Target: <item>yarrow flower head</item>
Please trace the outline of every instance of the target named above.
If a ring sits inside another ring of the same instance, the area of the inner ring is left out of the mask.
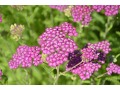
[[[22,33],[24,29],[24,25],[20,25],[14,24],[15,25],[11,25],[10,30],[12,38],[16,40],[17,41],[22,37]]]
[[[108,41],[102,41],[94,44],[88,43],[88,47],[91,48],[92,48],[98,51],[100,50],[104,52],[106,54],[107,54],[111,51],[110,44]]]
[[[88,60],[89,61],[94,60],[98,59],[97,60],[101,62],[102,61],[104,63],[106,55],[107,54],[108,54],[110,50],[111,52],[110,43],[108,41],[102,41],[94,44],[88,43],[86,47],[81,50],[82,54],[82,57]]]
[[[51,8],[56,9],[62,12],[69,6],[65,5],[49,5]]]
[[[103,41],[93,44],[89,43],[86,45],[85,46],[85,47],[80,50],[77,50],[72,53],[69,53],[68,59],[71,60],[68,63],[67,68],[66,66],[66,70],[69,70],[71,67],[72,69],[70,71],[75,74],[78,74],[79,75],[81,79],[86,80],[84,79],[89,79],[92,74],[96,71],[98,71],[99,68],[101,68],[101,65],[102,64],[105,62],[106,56],[109,52],[111,50],[109,46],[110,46],[109,42],[107,41]],[[74,66],[78,64],[79,64],[78,66]],[[72,68],[73,66],[75,68]],[[101,62],[101,64],[99,63]]]
[[[92,7],[95,11],[100,12],[102,10],[104,10],[105,15],[108,16],[113,16],[118,14],[120,7],[120,5],[93,5]]]
[[[99,12],[104,9],[104,6],[106,5],[92,5],[92,7],[95,11]]]
[[[45,54],[47,54],[46,62],[47,61],[49,65],[50,66],[51,66],[55,67],[61,64],[66,61],[67,61],[67,57],[69,52],[73,52],[76,48],[77,50],[77,46],[75,42],[71,39],[66,37],[67,36],[76,36],[78,35],[76,31],[75,27],[74,27],[69,23],[66,22],[64,23],[59,26],[58,26],[51,28],[47,28],[46,31],[47,32],[45,32],[39,37],[38,42],[41,47],[42,52]]]
[[[41,48],[37,46],[32,46],[32,47],[25,45],[20,46],[18,47],[16,52],[12,57],[12,58],[9,62],[9,66],[11,69],[15,69],[19,67],[20,66],[24,68],[29,67],[33,66],[32,65],[32,64],[36,66],[37,66],[43,62],[41,58],[41,53],[40,55]]]
[[[112,16],[118,14],[119,9],[120,9],[119,5],[107,5],[104,7],[105,13],[105,15],[108,16]]]
[[[72,16],[75,23],[76,22],[81,22],[83,26],[84,25],[88,25],[92,18],[91,19],[91,14],[93,10],[91,6],[83,5],[78,5],[72,6],[68,5],[70,6],[64,5],[52,5],[49,7],[62,11],[63,12],[64,10],[65,15],[69,17],[70,16]]]
[[[91,14],[93,10],[91,7],[92,6],[82,5],[77,5],[73,7],[72,10],[72,16],[75,22],[81,22],[83,26],[84,25],[88,25],[92,18],[91,19]]]
[[[118,14],[119,13],[120,5],[50,5],[50,7],[58,10],[65,13],[65,15],[69,17],[72,16],[73,17],[73,21],[76,22],[81,22],[82,25],[88,25],[92,19],[91,13],[92,14],[94,12],[99,12],[104,11],[104,14],[107,16],[113,16]]]
[[[90,77],[94,72],[99,70],[100,67],[101,69],[101,65],[97,63],[87,62],[88,63],[83,63],[79,65],[80,66],[74,69],[70,71],[73,72],[71,73],[78,74],[82,80],[85,80],[90,78]]]
[[[120,66],[117,65],[113,63],[110,63],[108,67],[106,68],[108,76],[109,75],[111,75],[113,73],[120,74]]]
[[[84,48],[80,51],[82,52],[82,58],[84,58],[84,62],[86,62],[86,60],[90,60],[88,61],[94,60],[98,58],[98,54],[96,54],[95,50],[91,48]]]
[[[76,32],[76,28],[71,25],[70,23],[65,22],[63,23],[59,26],[61,28],[60,32],[61,30],[64,34],[65,32],[65,35],[72,36],[77,36],[79,34]]]
[[[2,79],[2,75],[3,75],[1,68],[0,70],[0,81]]]

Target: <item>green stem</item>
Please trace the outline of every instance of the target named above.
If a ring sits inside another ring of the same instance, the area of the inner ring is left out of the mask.
[[[103,79],[102,84],[103,85],[105,85],[105,79]]]
[[[51,72],[54,70],[52,69],[51,71],[47,70],[47,68],[43,66],[47,63],[43,62],[44,65],[41,65],[46,72],[48,73],[49,77],[53,79],[54,78],[51,74]]]
[[[120,52],[117,56],[116,54],[116,59],[120,56]]]
[[[56,85],[58,81],[60,75],[59,74],[59,66],[55,69],[57,70],[57,74],[55,78],[55,80],[53,84]]]
[[[96,85],[96,82],[94,77],[92,77],[91,80],[91,85]]]
[[[17,71],[13,70],[12,71],[13,75],[16,82],[19,83],[21,83],[17,81],[19,81],[17,77],[16,78],[16,73],[15,72]]]
[[[107,23],[105,25],[105,32],[103,38],[106,39],[108,33],[112,27],[114,22],[113,22],[111,17],[107,17]]]
[[[83,62],[79,62],[79,63],[65,71],[61,73],[59,71],[59,65],[57,68],[57,74],[55,78],[55,80],[53,84],[55,85],[56,84],[58,80],[61,75],[66,75],[64,74],[70,71],[82,63]]]
[[[107,23],[105,25],[105,29],[104,38],[105,40],[108,32],[108,28],[109,18],[107,18]]]
[[[98,76],[97,75],[97,79],[102,77],[108,73],[104,73]]]
[[[25,68],[24,70],[26,75],[25,77],[26,85],[30,85],[28,72]]]

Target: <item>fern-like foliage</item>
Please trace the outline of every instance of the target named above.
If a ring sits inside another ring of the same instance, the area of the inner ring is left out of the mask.
[[[120,75],[116,76],[113,76],[107,77],[106,76],[105,81],[110,81],[112,84],[116,85],[120,85]]]

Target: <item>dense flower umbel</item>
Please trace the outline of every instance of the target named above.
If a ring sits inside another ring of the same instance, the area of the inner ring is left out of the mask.
[[[69,37],[70,36],[76,36],[78,35],[75,28],[70,24],[66,22],[64,23],[59,26],[57,26],[53,28],[48,28],[47,27],[46,32],[43,33],[39,38],[38,42],[41,46],[41,48],[44,54],[49,54],[53,53],[62,49],[63,51],[67,50],[65,51],[73,51],[71,50],[77,47],[73,40],[72,39],[66,38],[67,33]]]
[[[60,32],[61,30],[64,34],[65,32],[65,35],[72,36],[77,36],[79,34],[76,32],[76,28],[71,25],[70,23],[65,22],[63,23],[59,26],[61,28]]]
[[[20,25],[14,24],[15,25],[11,25],[10,30],[12,38],[16,40],[17,41],[21,38],[23,30],[24,30],[24,25]]]
[[[67,5],[50,5],[51,8],[56,9],[62,12],[67,8]]]
[[[52,7],[52,5],[49,7],[62,11],[64,11],[66,16],[68,16],[68,17],[72,15],[74,21],[77,22],[82,22],[83,25],[87,25],[91,20],[91,16],[90,16],[92,11],[94,10],[90,7],[92,6],[82,5],[69,6],[63,5],[53,5]]]
[[[119,5],[94,5],[92,6],[95,11],[100,12],[102,10],[104,10],[105,15],[108,16],[112,16],[118,14],[120,7]]]
[[[88,47],[91,48],[92,48],[97,51],[100,50],[104,52],[106,54],[107,54],[111,51],[110,44],[108,41],[102,41],[94,44],[88,43]]]
[[[73,17],[73,21],[76,22],[81,22],[83,26],[84,25],[88,25],[92,19],[91,14],[94,12],[99,12],[104,11],[104,14],[107,16],[113,16],[118,14],[120,7],[120,5],[68,5],[70,6],[64,5],[53,5],[52,7],[52,5],[49,7],[62,11],[64,11],[65,15],[69,17],[72,16]]]
[[[90,20],[91,22],[91,12],[93,11],[91,7],[92,6],[82,5],[77,5],[73,7],[72,10],[72,16],[75,22],[82,22],[82,25],[86,25],[89,24]]]
[[[119,5],[107,5],[104,7],[105,13],[106,16],[110,16],[118,14],[119,8],[120,8]]]
[[[59,38],[59,39],[55,41],[58,43],[54,43],[52,47],[52,45],[47,48],[49,48],[53,47],[51,50],[50,54],[49,55],[46,60],[47,60],[50,66],[54,66],[54,67],[59,65],[66,61],[67,61],[67,57],[69,52],[73,52],[76,48],[77,50],[77,46],[73,40],[65,38]],[[60,42],[60,46],[59,44]]]
[[[93,5],[92,7],[95,11],[99,12],[104,9],[104,6],[106,5]]]
[[[2,75],[3,75],[1,68],[0,70],[0,81],[2,79]]]
[[[108,67],[106,68],[108,76],[109,75],[111,75],[113,73],[120,74],[120,66],[117,65],[113,63],[110,63]]]
[[[87,58],[87,61],[96,60],[96,59],[101,62],[101,60],[103,64],[104,63],[106,55],[107,54],[108,54],[110,50],[111,50],[109,46],[110,46],[110,43],[107,41],[102,41],[94,44],[88,43],[86,47],[85,47],[81,50],[82,54],[82,58],[86,59],[85,60],[85,62]]]
[[[98,57],[98,53],[96,53],[96,51],[94,49],[90,48],[84,48],[81,50],[82,54],[83,59],[84,57],[84,62],[86,62],[86,59],[90,61],[93,60],[97,59]]]
[[[80,66],[74,69],[70,71],[73,72],[71,73],[78,74],[82,80],[85,80],[90,78],[90,77],[94,72],[99,70],[100,67],[101,69],[101,65],[97,63],[87,62],[88,63],[83,63],[79,65]]]
[[[77,50],[77,46],[75,42],[71,39],[66,37],[67,35],[70,36],[76,36],[78,35],[76,31],[75,27],[74,27],[70,24],[66,22],[64,23],[59,26],[57,26],[53,28],[48,28],[47,27],[46,32],[43,33],[39,38],[38,43],[40,44],[41,48],[41,49],[43,53],[48,55],[46,61],[47,59],[48,64],[51,66],[55,67],[61,64],[66,61],[67,61],[67,57],[69,52],[73,52],[76,48]]]
[[[19,46],[17,49],[17,51],[13,56],[9,63],[9,67],[12,69],[16,69],[17,68],[21,65],[21,67],[25,68],[26,67],[31,67],[32,63],[33,64],[36,66],[42,63],[43,61],[41,59],[41,55],[40,54],[41,48],[37,46],[34,46],[30,47],[26,45],[22,45],[24,46]]]
[[[73,67],[75,68],[71,70],[72,73],[77,74],[81,77],[80,78],[84,80],[90,78],[90,77],[95,71],[99,71],[97,70],[102,66],[98,63],[101,62],[102,62],[102,64],[105,62],[106,54],[108,54],[110,50],[111,50],[109,46],[110,46],[109,42],[107,41],[101,41],[101,42],[93,44],[89,43],[83,48],[79,51],[79,50],[76,50],[75,52],[71,53],[70,52],[68,59],[71,61],[69,61],[67,66],[66,69],[67,70],[72,67],[79,63],[81,64],[76,67]],[[75,53],[76,51],[78,52],[76,53]]]

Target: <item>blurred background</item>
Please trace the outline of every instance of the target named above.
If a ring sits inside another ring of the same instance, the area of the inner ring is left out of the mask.
[[[79,34],[79,36],[74,38],[75,41],[79,47],[80,48],[81,48],[86,44],[89,42],[94,43],[104,40],[108,40],[110,42],[112,50],[108,55],[109,59],[108,58],[108,62],[111,57],[120,54],[120,14],[116,15],[117,16],[109,17],[105,16],[102,12],[98,13],[96,13],[96,12],[92,14],[92,20],[89,25],[82,28],[80,24],[80,23],[73,22],[72,18],[70,18],[64,15],[64,13],[54,9],[52,9],[48,6],[43,5],[45,6],[39,5],[41,6],[23,6],[22,10],[17,9],[16,7],[8,6],[0,6],[0,13],[2,16],[2,21],[0,24],[0,70],[1,68],[4,75],[4,77],[2,83],[3,84],[8,84],[13,85],[20,84],[24,84],[45,85],[49,85],[53,84],[53,80],[50,75],[54,76],[56,74],[56,70],[54,68],[50,68],[47,64],[42,64],[38,66],[37,67],[33,66],[30,68],[25,69],[21,68],[19,68],[15,70],[11,70],[8,65],[8,63],[10,60],[13,54],[15,53],[18,46],[24,44],[31,46],[32,46],[38,45],[37,38],[43,33],[47,27],[53,27],[65,22],[73,23],[71,24],[76,27]],[[72,73],[68,72],[66,76],[60,76],[59,81],[58,79],[58,84],[62,85],[66,85],[72,84],[77,85],[84,84],[88,85],[93,84],[107,85],[112,84],[120,84],[120,75],[114,74],[112,74],[112,76],[103,77],[99,79],[95,78],[95,82],[91,82],[91,78],[87,80],[83,81],[80,79],[78,75],[73,75]],[[17,41],[11,38],[10,27],[11,25],[16,24],[14,23],[24,25],[25,29],[22,34],[23,38]],[[105,72],[106,72],[105,67],[108,67],[106,63],[99,71],[95,73],[95,75],[99,75]],[[110,29],[108,33],[107,33],[105,38],[104,35],[105,37],[106,24],[109,24]],[[65,71],[65,67],[66,63],[60,66],[60,72]],[[120,57],[118,57],[117,60],[116,64],[120,65]],[[108,23],[108,17],[110,21]],[[82,30],[82,32],[81,33],[81,28]]]

